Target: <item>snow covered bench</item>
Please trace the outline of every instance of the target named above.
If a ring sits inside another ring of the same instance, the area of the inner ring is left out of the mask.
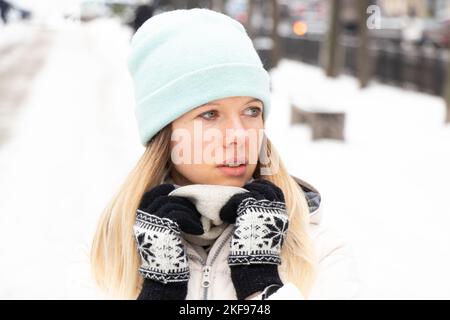
[[[310,126],[312,131],[312,140],[325,139],[329,139],[344,140],[345,116],[345,111],[332,110],[318,107],[311,107],[307,108],[291,104],[291,124],[301,123]]]

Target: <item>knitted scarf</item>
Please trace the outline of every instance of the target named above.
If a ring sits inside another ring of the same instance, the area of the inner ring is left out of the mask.
[[[168,195],[184,197],[188,199],[194,204],[201,215],[201,220],[204,231],[204,234],[200,235],[194,235],[183,233],[184,239],[194,244],[201,246],[208,246],[213,244],[227,226],[228,224],[223,222],[219,216],[220,210],[232,195],[239,193],[246,192],[248,191],[240,187],[217,185],[193,184],[184,186],[176,185],[168,173],[166,173],[162,183],[171,183],[177,188]],[[253,181],[252,177],[247,183]]]

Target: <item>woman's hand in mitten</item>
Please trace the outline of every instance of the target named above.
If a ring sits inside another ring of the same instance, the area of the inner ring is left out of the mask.
[[[243,186],[250,192],[233,195],[221,210],[220,215],[222,220],[229,223],[235,223],[235,228],[232,237],[228,262],[231,272],[231,277],[239,300],[244,299],[252,294],[263,290],[271,284],[283,285],[278,272],[278,266],[281,262],[280,253],[288,227],[288,216],[282,190],[269,181],[259,179]]]
[[[137,210],[136,222],[133,228],[141,260],[140,273],[144,278],[144,283],[137,300],[158,299],[166,299],[181,300],[186,298],[189,275],[188,261],[184,246],[181,239],[181,231],[196,235],[203,235],[203,228],[200,219],[200,214],[193,203],[182,197],[167,195],[176,188],[170,184],[162,184],[145,193]]]

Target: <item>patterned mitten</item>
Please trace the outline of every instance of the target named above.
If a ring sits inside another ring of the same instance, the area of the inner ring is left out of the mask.
[[[271,284],[283,285],[278,272],[278,266],[281,262],[280,253],[288,226],[288,216],[284,196],[280,188],[266,180],[258,179],[244,186],[249,192],[233,195],[221,210],[220,216],[223,221],[230,223],[235,223],[235,227],[231,242],[230,252],[228,262],[231,272],[231,277],[239,300],[244,299],[252,294],[263,290]]]
[[[170,184],[162,184],[145,193],[142,198],[141,203],[138,209],[135,224],[133,228],[141,260],[140,273],[144,277],[143,286],[137,300],[160,300],[164,299],[177,300],[182,300],[186,298],[189,275],[188,261],[184,246],[182,243],[180,231],[196,235],[202,234],[203,230],[199,213],[194,204],[185,198],[167,195],[176,188]]]

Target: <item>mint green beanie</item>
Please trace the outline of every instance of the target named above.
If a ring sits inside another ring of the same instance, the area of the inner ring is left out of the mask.
[[[263,116],[266,120],[270,104],[270,78],[242,24],[227,15],[203,8],[173,10],[158,14],[147,20],[136,32],[131,41],[131,51],[128,57],[128,68],[133,80],[136,104],[135,111],[141,143],[145,146],[158,131],[185,113],[205,103],[218,99],[235,96],[248,96],[260,99],[263,103]]]

